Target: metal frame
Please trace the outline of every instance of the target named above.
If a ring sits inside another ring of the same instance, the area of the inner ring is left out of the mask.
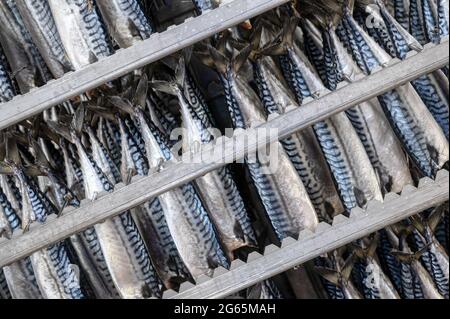
[[[288,0],[235,0],[198,17],[186,20],[183,24],[172,27],[161,33],[155,33],[148,39],[126,49],[119,50],[113,55],[74,72],[67,73],[61,78],[49,82],[45,85],[26,94],[17,96],[12,100],[0,105],[0,130],[6,128],[63,102],[146,65],[209,37],[219,32],[290,1]]]
[[[211,278],[205,276],[197,280],[197,285],[188,282],[181,285],[179,294],[172,290],[165,292],[163,298],[170,299],[202,299],[223,298],[286,271],[326,253],[336,249],[423,211],[429,208],[434,207],[448,200],[449,194],[449,172],[441,171],[434,182],[427,178],[421,180],[418,188],[407,186],[400,196],[396,194],[388,194],[383,203],[375,201],[370,203],[366,210],[357,209],[353,210],[349,218],[342,215],[336,217],[332,226],[322,222],[314,233],[307,231],[301,233],[298,240],[291,238],[285,239],[280,248],[273,245],[266,247],[263,257],[260,253],[251,253],[246,263],[240,260],[233,261],[230,270],[222,269],[216,270]]]
[[[79,209],[66,209],[60,218],[51,216],[45,224],[33,224],[28,232],[22,234],[16,233],[11,240],[0,239],[0,267],[21,259],[49,245],[57,242],[72,235],[145,202],[158,195],[203,175],[218,168],[234,159],[241,159],[247,154],[255,152],[257,147],[262,142],[254,129],[248,129],[247,134],[254,137],[254,143],[248,144],[236,143],[237,137],[220,139],[213,145],[209,145],[200,153],[195,155],[196,159],[207,158],[212,159],[211,163],[204,163],[200,161],[182,162],[167,162],[161,172],[155,172],[145,177],[135,177],[130,185],[119,184],[114,192],[109,194],[101,194],[97,200],[92,202],[84,200]],[[279,128],[279,138],[285,137],[296,131],[307,127],[336,113],[340,112],[426,74],[442,67],[449,62],[449,45],[446,41],[436,46],[427,46],[423,52],[411,54],[405,61],[394,60],[392,64],[370,76],[361,79],[354,83],[349,84],[316,100],[308,102],[300,108],[293,109],[286,114],[270,118],[268,122],[261,124],[258,128]],[[226,150],[220,153],[212,152],[212,150]],[[213,158],[205,156],[214,153]]]

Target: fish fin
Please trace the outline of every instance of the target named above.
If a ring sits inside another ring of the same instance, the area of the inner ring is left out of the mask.
[[[242,49],[239,53],[233,60],[232,64],[233,70],[236,74],[240,71],[243,66],[247,61],[252,51],[252,47],[251,45],[247,45],[244,49]]]
[[[13,173],[13,172],[12,168],[5,163],[4,162],[0,162],[0,174],[3,175],[12,175]]]
[[[193,46],[190,46],[182,50],[182,56],[184,57],[185,63],[189,63],[191,60],[193,53]]]
[[[72,129],[74,129],[77,134],[81,134],[82,132],[86,114],[86,109],[84,105],[85,104],[80,104],[76,110],[71,124]]]
[[[148,87],[148,78],[147,74],[144,73],[141,77],[139,81],[135,92],[135,96],[133,100],[133,104],[138,106],[142,108],[145,108],[147,99]]]
[[[34,151],[35,159],[38,165],[45,166],[43,167],[51,168],[51,166],[41,147],[37,141],[29,134],[28,139],[31,146]]]
[[[6,152],[5,159],[15,164],[20,165],[22,162],[18,148],[17,141],[15,137],[11,134],[7,133],[6,136]]]
[[[414,254],[410,253],[408,253],[396,250],[391,250],[391,253],[398,261],[406,263],[411,263],[414,259]]]
[[[127,100],[118,96],[109,96],[107,100],[108,102],[121,111],[132,115],[133,113],[134,115],[134,110],[132,104]],[[116,118],[113,119],[116,120]]]
[[[61,136],[65,139],[73,143],[73,138],[68,127],[56,122],[50,121],[49,122],[48,120],[47,125],[51,131],[55,132],[56,134]]]
[[[322,277],[328,281],[332,283],[337,286],[341,286],[339,273],[332,269],[324,267],[315,267],[315,271]]]
[[[208,45],[208,49],[213,61],[213,65],[217,68],[220,73],[224,74],[227,72],[229,63],[229,59],[221,52],[210,45]]]
[[[442,218],[445,213],[445,209],[444,205],[442,205],[434,209],[430,216],[428,218],[427,223],[433,233],[434,233]]]
[[[367,200],[365,195],[363,191],[362,191],[356,187],[353,187],[353,191],[358,205],[360,207],[365,207],[367,204]]]
[[[349,281],[354,265],[355,259],[355,254],[353,253],[351,253],[349,257],[346,259],[342,268],[342,277],[346,282]]]
[[[158,91],[171,95],[177,95],[177,90],[175,85],[169,82],[165,81],[152,81],[150,84],[150,85],[154,90]]]
[[[255,27],[255,29],[252,35],[251,40],[251,46],[253,51],[258,51],[261,45],[262,34],[263,28],[261,23],[258,23]]]
[[[426,229],[425,226],[418,216],[412,216],[410,219],[411,222],[413,227],[422,235],[425,236]]]

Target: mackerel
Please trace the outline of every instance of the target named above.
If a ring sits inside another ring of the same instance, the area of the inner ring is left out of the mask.
[[[152,28],[149,22],[141,8],[137,0],[96,0],[95,2],[99,9],[111,35],[121,48],[127,48],[137,43],[142,40],[149,38],[152,32]]]
[[[11,80],[7,71],[6,66],[6,59],[3,54],[3,52],[0,45],[0,103],[6,102],[10,100],[14,97],[14,91]]]
[[[61,77],[65,72],[70,71],[72,67],[67,57],[52,15],[48,2],[44,0],[25,0],[23,1],[16,1],[17,7],[23,19],[24,24],[29,31],[32,38],[44,60],[55,78]]]

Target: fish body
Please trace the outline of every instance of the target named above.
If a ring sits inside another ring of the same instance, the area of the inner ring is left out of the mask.
[[[107,265],[114,283],[120,296],[127,299],[144,298],[153,295],[160,297],[161,295],[159,284],[159,280],[156,275],[146,248],[141,236],[133,219],[129,212],[125,212],[120,215],[94,226]],[[108,158],[104,148],[102,148],[93,131],[88,129],[92,148],[93,157],[92,164],[96,162],[99,172],[103,173],[107,180],[112,180],[110,186],[113,187],[117,180],[115,180],[111,165],[113,165],[112,161]],[[102,179],[100,175],[95,175],[98,184]],[[93,194],[86,193],[86,197],[92,198]]]
[[[24,24],[28,29],[33,40],[51,72],[55,78],[61,77],[65,72],[70,71],[72,67],[67,57],[52,15],[48,2],[43,0],[26,0],[24,1],[16,1],[17,7],[23,19]]]
[[[204,274],[212,274],[213,269],[219,266],[228,267],[229,263],[224,254],[218,240],[212,223],[192,183],[190,183],[165,193],[158,197],[166,218],[167,224],[179,253],[183,261],[191,274],[194,278]],[[163,134],[150,122],[144,117],[144,113],[138,110],[136,114],[137,120],[139,121],[151,167],[157,168],[164,161],[171,160],[173,156],[166,143]]]
[[[294,165],[306,188],[317,213],[319,217],[326,220],[328,216],[332,216],[340,213],[344,210],[334,187],[332,178],[329,173],[325,159],[322,154],[318,143],[314,134],[313,130],[309,128],[301,131],[282,141],[285,150]],[[281,81],[282,75],[275,76],[279,72],[270,57],[264,57],[255,63],[255,76],[258,84],[260,97],[268,114],[272,114],[276,113],[281,114],[285,113],[289,107],[298,107],[296,100]]]
[[[149,38],[152,32],[152,29],[137,0],[96,0],[96,3],[108,28],[110,34],[121,48],[127,48],[144,39]]]
[[[191,277],[190,273],[184,264],[176,246],[173,238],[168,227],[165,215],[159,199],[156,198],[132,210],[133,216],[137,224],[146,243],[156,271],[167,289],[174,288],[174,284],[185,281]]]
[[[0,269],[0,299],[11,299],[12,297],[8,287],[7,282],[2,269]]]
[[[14,90],[8,73],[4,63],[6,62],[6,60],[0,47],[0,103],[6,102],[12,99],[14,95]]]
[[[105,32],[98,16],[91,2],[87,0],[50,0],[48,2],[58,31],[69,60],[72,64],[75,70],[77,70],[83,67],[111,54],[111,50],[109,46]]]
[[[195,184],[217,230],[219,236],[226,249],[229,256],[233,256],[233,252],[238,249],[247,246],[256,246],[256,238],[242,198],[230,173],[226,167],[207,174],[195,180]],[[195,145],[207,144],[213,140],[212,134],[209,130],[213,128],[212,124],[209,120],[204,106],[197,104],[192,105],[190,102],[201,101],[200,97],[194,98],[194,88],[190,85],[194,84],[188,80],[185,71],[181,71],[179,82],[182,83],[167,84],[167,87],[177,96],[181,110],[183,127],[186,131],[183,137],[183,151],[188,154],[194,151]],[[183,60],[179,67],[186,69]]]
[[[9,0],[0,3],[0,22],[3,26],[0,30],[0,41],[2,44],[3,50],[9,62],[10,66],[22,94],[26,93],[32,89],[43,84],[51,78],[51,76],[44,61],[37,48],[33,42],[31,36],[25,26],[14,1]]]
[[[278,170],[275,174],[267,167],[262,165],[259,159],[246,159],[251,177],[254,182],[272,225],[279,239],[297,235],[300,230],[308,229],[314,230],[318,223],[318,218],[315,212],[314,207],[298,174],[280,142],[275,142],[274,147],[278,161]],[[221,75],[229,109],[235,128],[248,129],[266,121],[266,117],[264,113],[264,108],[257,95],[249,85],[238,74],[234,74],[229,67],[227,73]]]

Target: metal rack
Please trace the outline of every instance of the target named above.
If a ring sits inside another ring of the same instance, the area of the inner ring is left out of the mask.
[[[199,177],[224,165],[219,163],[227,163],[255,152],[257,146],[263,142],[268,143],[273,141],[259,138],[256,132],[257,128],[279,128],[279,139],[288,136],[294,132],[309,126],[334,114],[344,111],[349,108],[426,74],[442,67],[449,63],[449,44],[448,40],[438,45],[429,45],[421,53],[413,53],[404,61],[394,60],[391,65],[382,69],[370,76],[362,78],[355,82],[341,87],[336,91],[328,93],[317,100],[306,101],[304,106],[292,110],[283,115],[270,117],[268,122],[246,132],[253,144],[236,144],[237,136],[231,138],[223,137],[201,151],[191,163],[179,162],[166,162],[161,171],[152,173],[145,177],[134,177],[130,185],[118,184],[115,191],[111,193],[100,194],[97,200],[92,202],[85,200],[81,202],[81,207],[76,209],[70,208],[64,211],[61,217],[49,217],[45,224],[33,224],[28,232],[21,234],[15,234],[11,240],[0,240],[0,267],[25,257],[51,244],[56,243],[63,239],[145,202],[167,191]],[[208,163],[204,163],[199,159],[206,158],[206,154],[225,154],[225,158],[221,157],[213,158]],[[213,152],[217,148],[226,152]]]
[[[164,298],[196,299],[213,298],[223,298],[290,269],[294,267],[352,242],[432,207],[436,206],[448,200],[449,192],[449,173],[441,170],[435,181],[428,179],[421,180],[418,188],[407,186],[400,196],[396,194],[388,194],[383,203],[375,201],[370,203],[366,210],[357,209],[353,210],[349,218],[342,215],[335,218],[332,225],[321,223],[314,233],[307,231],[300,233],[298,240],[291,238],[285,239],[280,248],[274,245],[267,246],[263,255],[255,252],[250,254],[246,262],[238,260],[232,262],[230,271],[222,268],[215,271],[212,278],[206,277],[199,278],[196,286],[188,282],[181,285],[179,294],[174,291],[165,291]]]
[[[172,27],[161,33],[155,33],[148,39],[128,48],[120,50],[108,57],[74,72],[67,73],[61,78],[49,82],[45,85],[35,89],[24,95],[19,95],[9,102],[0,104],[0,130],[40,113],[49,108],[135,70],[209,37],[219,32],[290,1],[288,0],[235,0],[200,16],[186,20],[183,24]]]
[[[129,185],[119,184],[113,193],[100,194],[96,201],[82,201],[80,209],[67,208],[60,218],[50,217],[45,224],[33,224],[28,232],[14,235],[12,239],[0,239],[0,268],[61,240],[147,201],[154,197],[221,167],[225,163],[241,158],[256,151],[256,147],[262,142],[255,131],[259,128],[278,128],[278,137],[282,138],[329,117],[436,70],[449,63],[449,43],[448,38],[438,45],[428,45],[421,53],[413,52],[403,61],[393,60],[391,64],[369,76],[360,78],[353,83],[344,85],[316,100],[307,100],[301,108],[292,108],[286,114],[269,117],[268,121],[246,132],[253,144],[236,144],[239,134],[231,138],[224,137],[209,145],[190,162],[166,162],[161,170],[144,177],[135,177]],[[423,179],[417,188],[407,187],[401,195],[387,194],[384,203],[372,202],[365,212],[359,209],[352,211],[350,218],[339,216],[334,220],[333,225],[321,224],[315,233],[303,232],[298,239],[286,239],[280,248],[273,245],[266,247],[264,254],[252,253],[246,262],[238,260],[233,262],[230,270],[217,269],[212,277],[198,277],[195,286],[190,283],[182,284],[179,294],[171,290],[164,294],[164,298],[220,298],[236,292],[353,241],[445,201],[449,198],[449,173],[442,170],[435,181]],[[64,76],[26,94],[0,105],[0,130],[8,127],[78,95],[197,42],[225,29],[287,2],[289,0],[235,0],[199,17],[186,20],[183,24],[153,35],[147,40],[127,49],[119,50],[113,55],[78,71],[69,73]],[[219,154],[216,149],[226,150],[206,164],[194,159],[204,158],[204,154]],[[264,137],[264,143],[273,142]]]

